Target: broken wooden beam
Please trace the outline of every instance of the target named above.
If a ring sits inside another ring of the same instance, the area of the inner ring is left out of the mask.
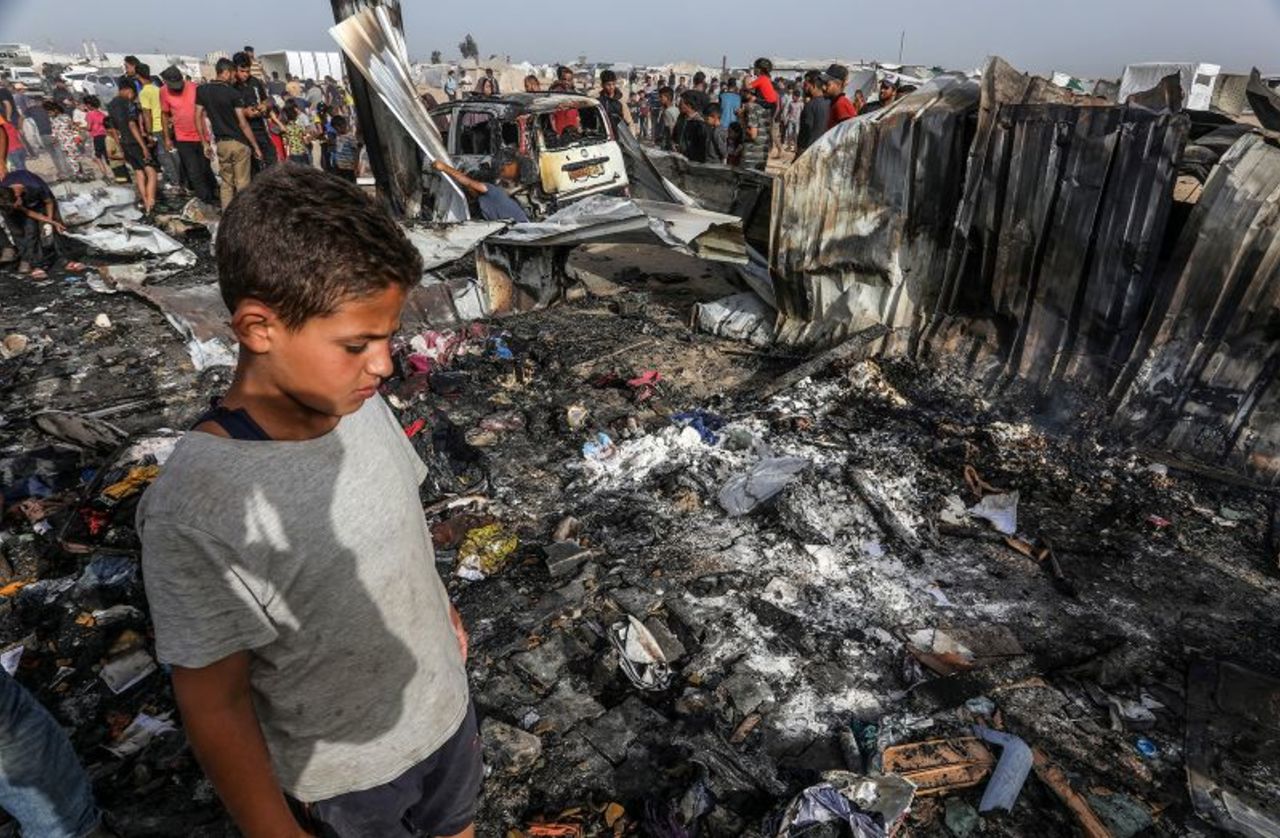
[[[760,399],[767,399],[838,362],[853,357],[872,343],[888,335],[893,330],[882,324],[875,324],[856,333],[838,346],[824,352],[801,364],[762,388],[759,392]]]

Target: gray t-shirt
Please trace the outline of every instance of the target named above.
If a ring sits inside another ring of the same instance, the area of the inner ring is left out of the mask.
[[[387,783],[437,750],[460,727],[469,703],[465,670],[449,618],[447,593],[434,565],[432,544],[416,489],[427,471],[383,400],[375,396],[326,435],[307,441],[243,441],[193,431],[183,439],[138,507],[145,586],[154,622],[158,657],[166,663],[197,669],[241,650],[252,650],[251,682],[256,710],[280,785],[292,796],[307,803]]]

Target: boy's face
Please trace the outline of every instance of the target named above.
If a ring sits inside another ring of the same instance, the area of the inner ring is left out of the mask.
[[[278,321],[255,339],[266,343],[245,342],[245,347],[259,354],[277,388],[294,401],[324,416],[341,417],[357,411],[393,370],[390,343],[391,337],[399,328],[406,292],[397,284],[368,296],[342,302],[333,314],[311,318],[295,331],[286,330]]]

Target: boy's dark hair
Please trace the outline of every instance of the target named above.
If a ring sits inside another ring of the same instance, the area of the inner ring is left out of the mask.
[[[137,75],[143,78],[149,79],[151,75],[149,64],[141,63],[136,66],[135,71]]]
[[[242,68],[251,68],[252,62],[247,53],[243,52],[237,52],[232,57],[232,62],[237,69]]]
[[[687,105],[696,112],[698,108],[699,101],[696,93],[691,90],[685,90],[680,96],[680,103]]]
[[[355,185],[310,167],[285,162],[268,168],[231,202],[221,220],[216,241],[216,258],[222,298],[231,312],[245,298],[254,298],[271,307],[289,330],[300,328],[308,319],[333,313],[344,300],[367,296],[395,285],[406,289],[420,282],[424,268],[421,255],[390,215]]]
[[[87,95],[83,97],[82,101],[85,106],[89,108],[95,108],[100,107],[100,99],[95,95]]]
[[[674,90],[669,86],[663,85],[665,86],[660,87],[658,91],[659,96],[665,95],[670,98],[674,99]]]
[[[706,76],[705,72],[701,71],[696,71],[691,82],[695,85],[702,84],[706,82]]]
[[[121,91],[127,90],[136,91],[136,89],[133,81],[125,77],[121,77],[117,83],[117,89]]]
[[[220,75],[226,71],[234,69],[234,65],[232,61],[226,58],[219,58],[215,65],[215,74]]]
[[[766,58],[757,58],[752,66],[761,73],[767,76],[771,75],[773,68],[772,62]]]
[[[257,53],[254,47],[250,45],[246,45],[242,48],[245,53]]]
[[[610,82],[617,82],[617,76],[614,71],[607,69],[600,73],[600,82],[602,85]]]
[[[340,115],[334,115],[331,120],[331,126],[336,132],[341,133],[347,129],[348,125],[346,118]]]
[[[720,117],[722,113],[720,105],[712,102],[712,104],[708,105],[703,116],[709,117],[713,116]]]
[[[132,65],[136,67],[139,63],[139,59],[134,55],[126,55],[123,60],[123,63],[127,65]]]

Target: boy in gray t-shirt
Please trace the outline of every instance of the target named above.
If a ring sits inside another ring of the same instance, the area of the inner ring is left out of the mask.
[[[138,508],[145,580],[160,660],[172,665],[174,690],[192,748],[238,826],[248,836],[336,835],[341,836],[470,836],[482,771],[465,673],[466,634],[434,566],[432,546],[417,492],[426,469],[376,389],[392,369],[390,346],[408,290],[422,275],[421,257],[393,220],[352,185],[313,169],[286,165],[270,168],[237,197],[221,221],[216,248],[220,284],[240,346],[235,379],[224,399],[187,434]]]

